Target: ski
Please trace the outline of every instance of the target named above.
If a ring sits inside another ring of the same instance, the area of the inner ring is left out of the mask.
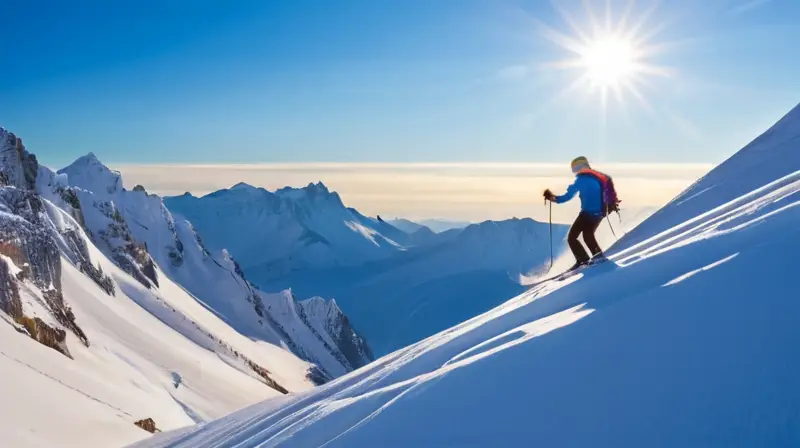
[[[547,282],[556,281],[560,281],[566,279],[591,267],[602,264],[609,260],[605,257],[598,257],[591,260],[585,264],[578,266],[558,274],[538,281],[527,286],[528,290]]]

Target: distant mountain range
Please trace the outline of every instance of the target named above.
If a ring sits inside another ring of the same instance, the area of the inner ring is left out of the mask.
[[[408,233],[413,233],[425,227],[436,233],[439,233],[455,229],[461,229],[468,226],[473,223],[464,221],[453,221],[438,219],[426,219],[415,221],[402,218],[397,218],[389,221],[390,224]]]
[[[169,209],[191,221],[209,246],[216,250],[227,249],[236,257],[247,277],[264,290],[290,289],[301,296],[333,297],[378,355],[414,342],[488,309],[523,290],[513,273],[526,272],[544,263],[550,252],[548,225],[528,219],[515,219],[499,222],[488,221],[478,224],[426,221],[437,225],[438,234],[424,225],[405,220],[385,221],[379,217],[368,217],[344,205],[339,195],[320,182],[301,188],[285,188],[272,192],[243,183],[199,198],[189,194],[164,199]],[[554,244],[562,248],[567,226],[554,225]]]

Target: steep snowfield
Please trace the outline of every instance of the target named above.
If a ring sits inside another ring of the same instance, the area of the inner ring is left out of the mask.
[[[800,107],[756,141],[708,175],[621,240],[609,251],[612,261],[559,282],[545,282],[489,312],[394,353],[317,390],[276,403],[268,401],[206,425],[162,435],[141,446],[200,447],[212,446],[263,447],[532,446],[797,446],[800,442],[800,297],[797,292],[795,255],[800,249],[800,151]]]

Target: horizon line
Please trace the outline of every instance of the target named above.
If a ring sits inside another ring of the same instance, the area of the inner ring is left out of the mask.
[[[132,168],[146,167],[151,168],[171,168],[175,167],[188,168],[211,168],[249,170],[262,170],[296,168],[304,168],[335,169],[359,167],[364,168],[393,168],[408,169],[431,168],[561,168],[568,167],[570,163],[538,162],[257,162],[253,163],[108,163],[109,166]],[[657,166],[662,169],[707,168],[717,166],[719,163],[681,162],[599,162],[591,164],[599,166],[633,169]]]

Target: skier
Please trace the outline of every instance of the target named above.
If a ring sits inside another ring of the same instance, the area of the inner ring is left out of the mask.
[[[566,193],[560,196],[556,196],[548,189],[544,191],[544,199],[558,204],[564,203],[572,199],[576,193],[580,193],[581,211],[568,232],[568,244],[577,261],[570,271],[593,262],[602,260],[604,255],[595,237],[595,233],[602,220],[612,211],[618,211],[619,202],[610,176],[592,169],[586,157],[578,157],[571,162],[572,171],[576,177],[574,182],[568,188]],[[591,259],[583,246],[577,238],[581,235],[592,254]]]

